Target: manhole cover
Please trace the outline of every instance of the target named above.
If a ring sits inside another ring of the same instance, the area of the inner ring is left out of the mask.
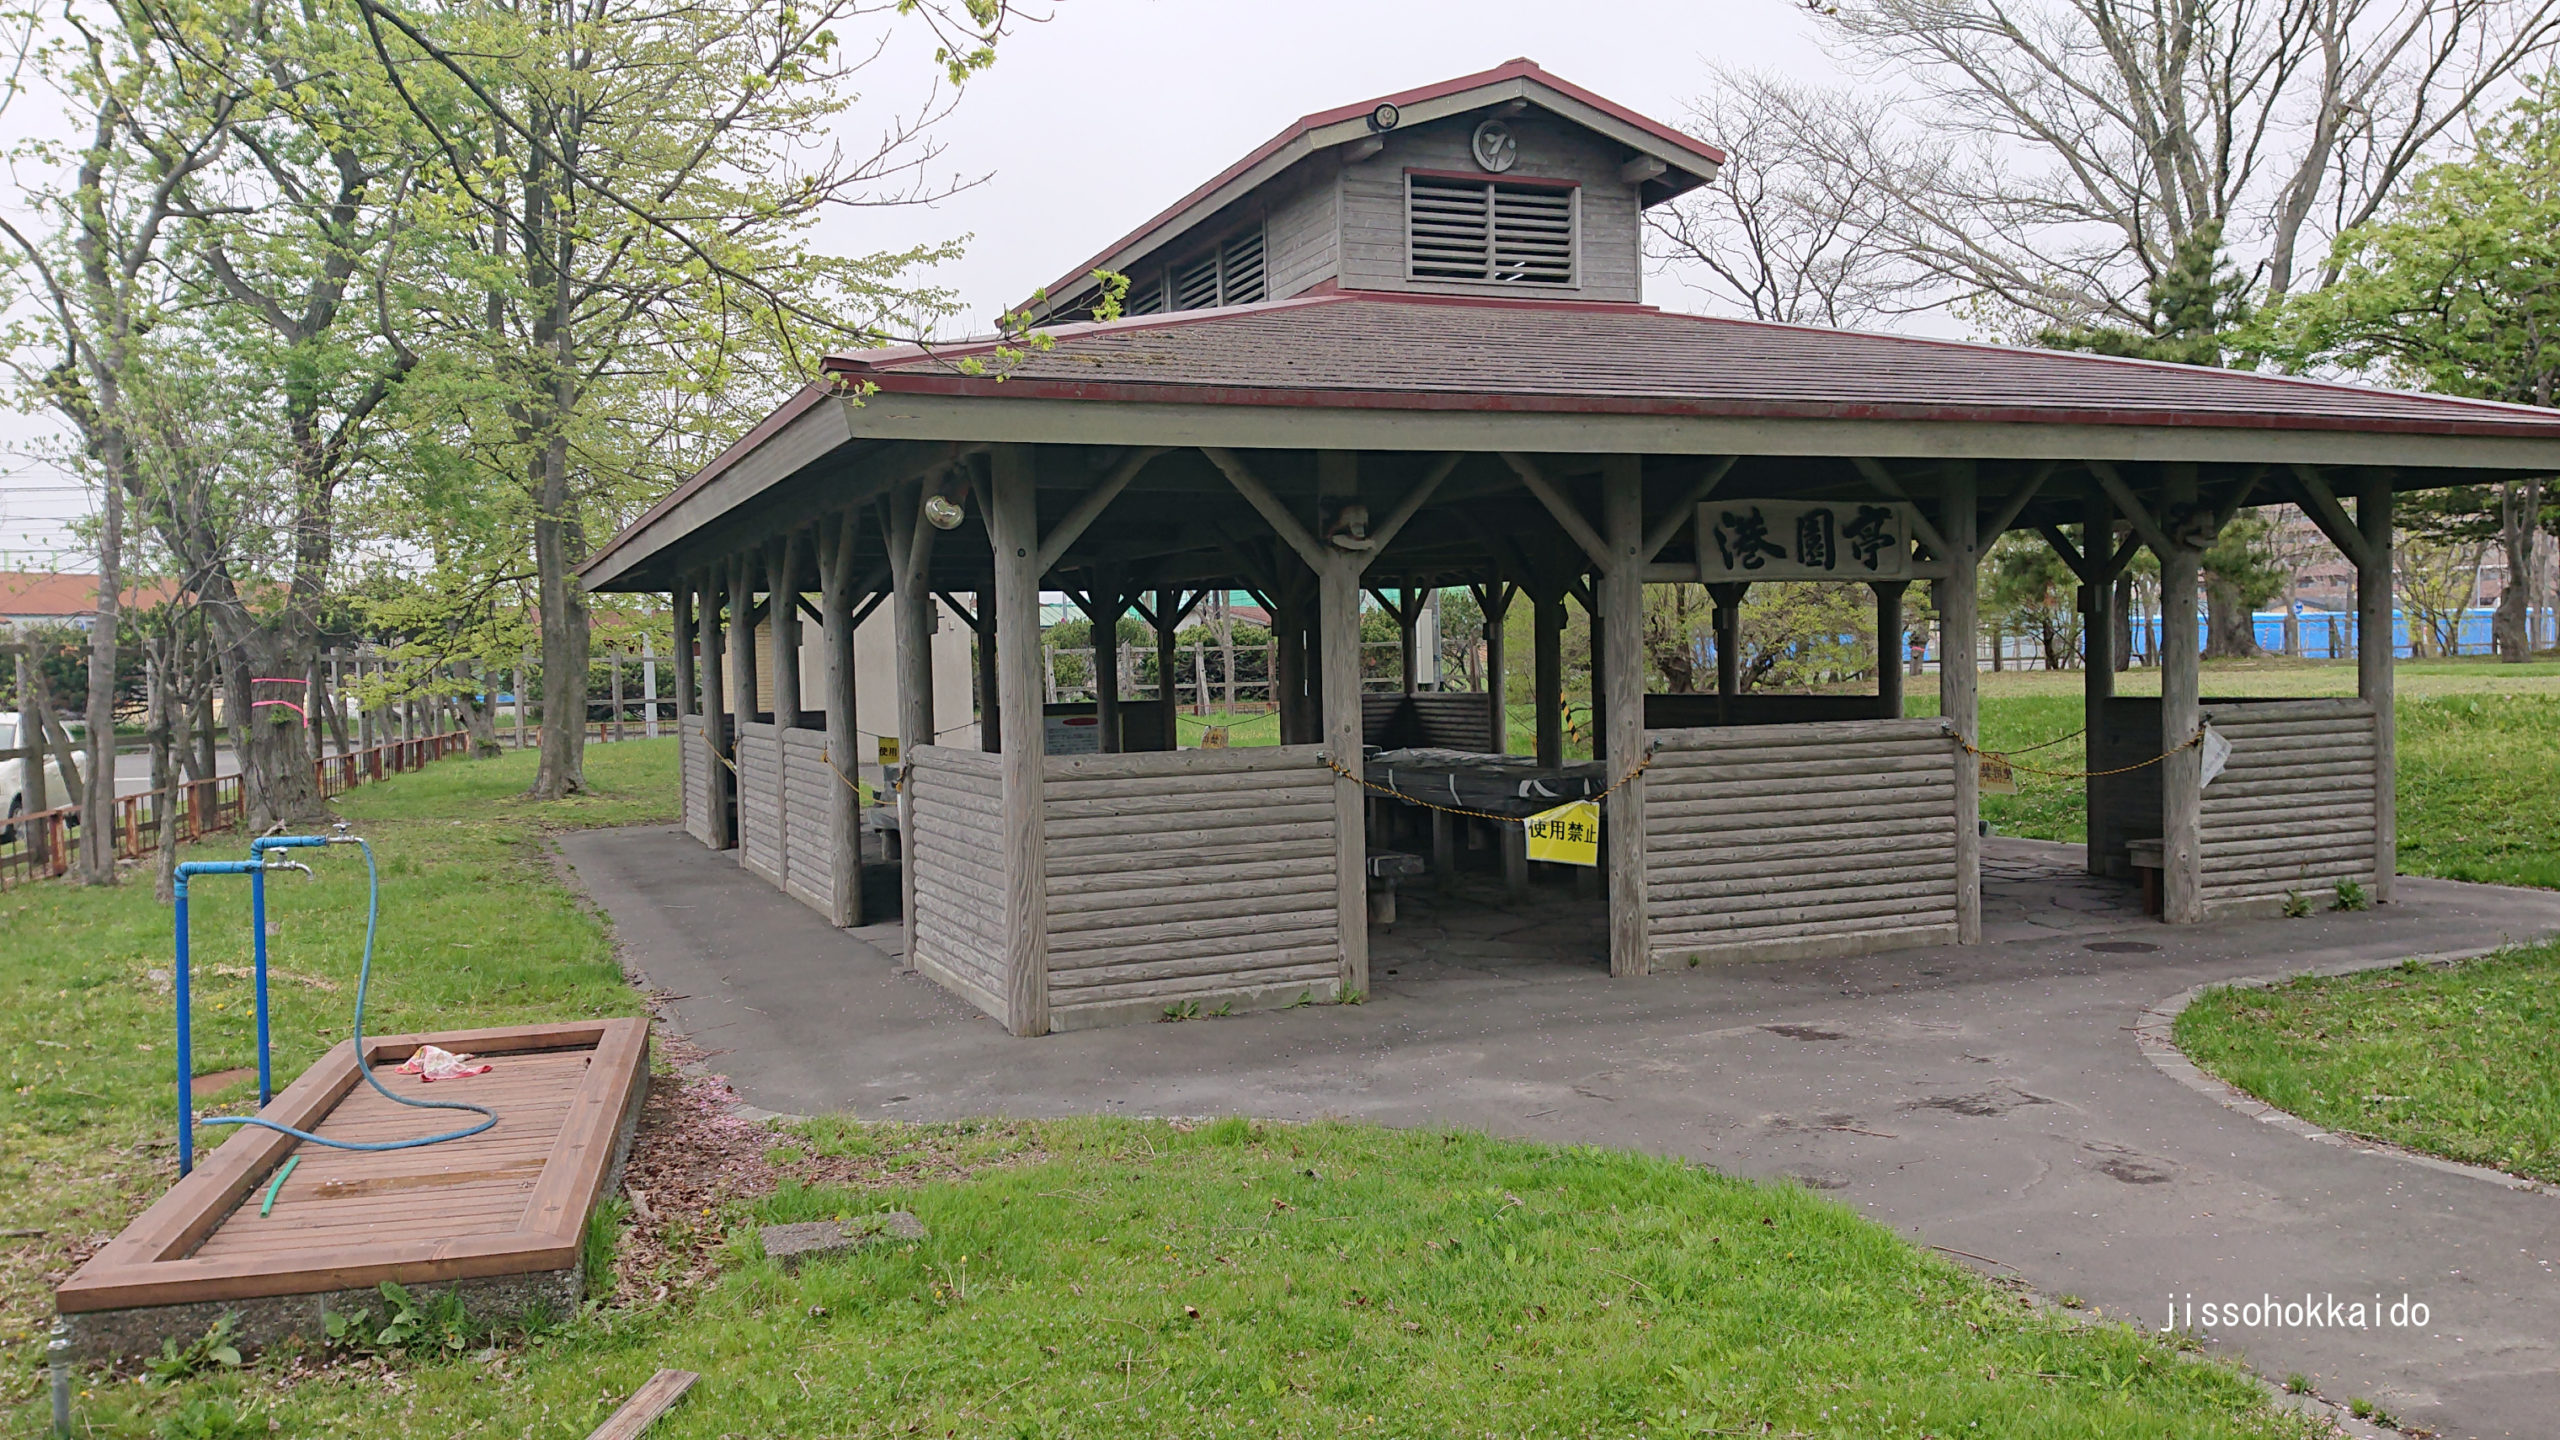
[[[2084,946],[2086,950],[2099,953],[2122,954],[2154,953],[2161,949],[2158,945],[2142,941],[2120,940],[2092,942]]]

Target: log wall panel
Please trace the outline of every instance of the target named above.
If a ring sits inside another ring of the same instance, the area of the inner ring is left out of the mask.
[[[1051,758],[1046,764],[1046,864],[1052,1025],[1062,1029],[1143,1019],[1170,1003],[1284,1004],[1296,994],[1332,999],[1340,948],[1333,835],[1333,775],[1310,746]]]
[[[1645,894],[1653,964],[1664,967],[1694,957],[1820,959],[1888,946],[1952,942],[1957,919],[1956,766],[1964,757],[1937,719],[1847,721],[1653,731],[1655,758],[1647,773]]]
[[[719,763],[711,755],[703,721],[697,715],[679,718],[680,781],[684,829],[697,840],[709,846],[713,838],[711,819],[712,787],[711,769]]]
[[[827,764],[827,733],[821,729],[797,728],[781,731],[785,828],[785,891],[823,914],[832,914],[834,848],[831,816],[835,792],[842,784]]]
[[[784,824],[780,748],[774,725],[750,722],[739,727],[737,751],[740,850],[743,867],[780,887],[784,880]]]
[[[2244,913],[2277,909],[2291,892],[2317,902],[2342,879],[2369,884],[2375,867],[2374,793],[2377,746],[2373,710],[2360,699],[2204,705],[2206,722],[2233,747],[2224,769],[2200,796],[2199,888],[2207,912]]]
[[[1004,935],[1003,832],[995,755],[938,746],[917,747],[907,758],[911,832],[905,837],[906,864],[913,870],[914,921],[913,964],[1001,1021],[1009,985]]]

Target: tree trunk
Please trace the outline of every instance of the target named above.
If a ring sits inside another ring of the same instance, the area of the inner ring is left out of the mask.
[[[478,759],[494,759],[504,754],[496,734],[494,713],[496,705],[494,690],[476,683],[463,692],[460,702],[464,727],[469,736],[472,756]],[[471,673],[476,677],[484,673],[475,663]]]
[[[306,725],[290,709],[277,705],[256,706],[256,700],[282,698],[276,686],[256,687],[254,680],[296,676],[301,672],[285,636],[254,617],[231,589],[227,570],[210,576],[202,593],[222,660],[222,688],[235,737],[248,827],[255,834],[281,823],[312,822],[326,818],[325,802],[315,786]]]
[[[86,885],[111,885],[116,882],[115,767],[114,708],[120,639],[123,484],[131,463],[121,431],[109,428],[101,460],[108,479],[100,489],[99,569],[96,615],[91,625],[86,703],[88,776],[82,798],[81,879]]]
[[[565,437],[554,435],[542,452],[538,485],[540,504],[535,530],[542,655],[544,717],[538,774],[528,794],[535,799],[555,799],[584,791],[583,747],[590,646],[587,606],[570,569],[573,549],[580,549],[580,527],[571,511],[569,464]]]
[[[2205,577],[2207,632],[2204,653],[2207,658],[2250,658],[2264,654],[2255,639],[2253,612],[2241,599],[2235,588],[2208,570]]]
[[[2529,659],[2532,652],[2532,620],[2538,525],[2543,495],[2543,482],[2537,478],[2500,484],[2500,539],[2507,563],[2507,577],[2492,621],[2495,649],[2501,661],[2520,663]]]
[[[151,761],[150,787],[159,794],[155,812],[156,867],[155,897],[159,903],[171,903],[174,897],[178,801],[175,756],[185,706],[174,680],[177,673],[180,648],[174,621],[168,633],[153,642],[153,663],[161,682],[153,687],[148,725]]]

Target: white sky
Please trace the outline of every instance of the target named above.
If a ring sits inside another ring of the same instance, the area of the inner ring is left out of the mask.
[[[1482,69],[1524,54],[1559,76],[1666,123],[1677,124],[1710,59],[1813,76],[1832,72],[1793,0],[1075,0],[1031,0],[1049,19],[1018,26],[937,134],[944,146],[935,174],[988,177],[985,183],[929,208],[876,209],[846,216],[824,232],[830,245],[859,252],[969,235],[967,256],[936,275],[965,299],[972,330],[1050,282],[1302,115]],[[0,413],[0,569],[88,569],[64,526],[90,509],[79,486],[29,453],[53,427],[36,419]],[[926,53],[903,42],[868,73],[875,86],[842,126],[849,147],[870,139],[890,105],[913,106],[932,77]],[[1649,278],[1647,299],[1670,309],[1699,309],[1700,299],[1673,274]],[[0,145],[13,144],[44,118],[19,107],[0,118]]]

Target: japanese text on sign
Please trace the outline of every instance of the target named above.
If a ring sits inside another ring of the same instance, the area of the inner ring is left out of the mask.
[[[1525,820],[1527,859],[1584,866],[1597,866],[1600,831],[1600,807],[1596,801],[1575,801],[1529,817]]]
[[[1910,507],[1902,503],[1759,500],[1710,501],[1700,506],[1697,531],[1701,579],[1711,582],[1822,579],[1847,580],[1892,580],[1910,577],[1910,537],[1912,530]]]

